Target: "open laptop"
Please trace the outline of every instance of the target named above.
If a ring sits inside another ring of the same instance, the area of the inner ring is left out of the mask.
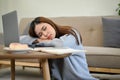
[[[8,47],[10,43],[15,42],[19,42],[19,36],[18,23],[17,15],[17,11],[13,11],[4,15],[2,15],[3,28],[4,42],[5,47]]]

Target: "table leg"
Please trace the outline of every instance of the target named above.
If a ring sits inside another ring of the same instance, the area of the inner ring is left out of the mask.
[[[50,73],[49,68],[48,59],[43,59],[41,62],[42,67],[43,71],[43,76],[44,80],[50,80]]]
[[[15,59],[11,59],[11,80],[15,80]]]
[[[2,68],[2,64],[0,64],[0,68]]]

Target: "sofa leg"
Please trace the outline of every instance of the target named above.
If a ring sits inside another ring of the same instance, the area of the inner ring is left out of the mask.
[[[25,70],[25,66],[22,66],[23,70]]]
[[[2,68],[2,64],[0,64],[0,68]]]

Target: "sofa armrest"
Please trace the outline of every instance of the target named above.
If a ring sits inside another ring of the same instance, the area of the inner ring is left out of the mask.
[[[108,56],[106,55],[113,56],[120,56],[120,48],[116,48],[104,47],[96,47],[84,46],[84,48],[86,51],[86,55],[101,55]]]

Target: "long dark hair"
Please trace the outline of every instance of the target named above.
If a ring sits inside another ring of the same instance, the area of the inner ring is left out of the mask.
[[[37,17],[31,22],[29,30],[29,35],[32,37],[38,37],[35,32],[35,26],[38,24],[42,23],[42,22],[50,24],[55,30],[56,32],[56,38],[60,38],[59,37],[64,35],[67,34],[73,34],[71,35],[75,36],[76,39],[78,44],[80,44],[80,42],[78,38],[79,36],[81,38],[80,34],[78,37],[77,35],[74,28],[69,26],[61,26],[56,24],[51,20],[47,18],[43,17]]]

